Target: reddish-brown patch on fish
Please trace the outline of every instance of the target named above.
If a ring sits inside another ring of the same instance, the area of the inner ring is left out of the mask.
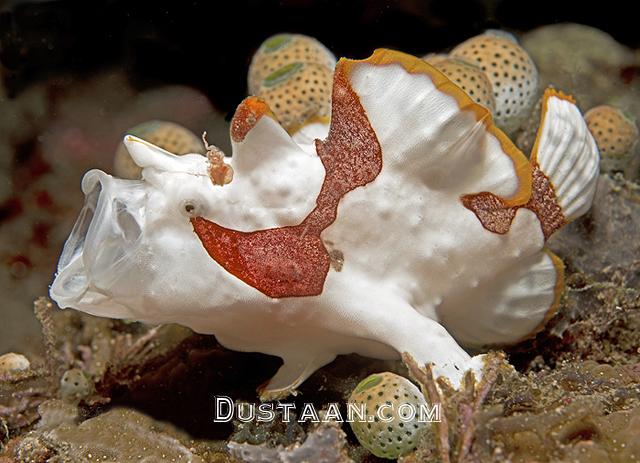
[[[326,171],[325,178],[314,209],[299,225],[248,232],[243,232],[226,228],[200,217],[192,218],[192,225],[210,256],[229,272],[266,295],[275,298],[320,295],[332,260],[320,237],[321,232],[336,220],[339,201],[349,192],[374,180],[382,170],[382,150],[375,133],[356,94],[349,83],[344,66],[339,65],[335,72],[332,100],[332,119],[329,134],[325,141],[316,141],[316,149]],[[246,136],[248,131],[244,123],[239,125],[234,139]],[[247,117],[240,114],[243,121]]]
[[[506,234],[509,230],[514,217],[518,209],[522,207],[533,211],[539,219],[545,239],[549,237],[566,223],[566,219],[556,197],[554,188],[550,181],[537,164],[534,163],[532,173],[532,192],[530,200],[525,205],[509,207],[502,198],[488,192],[466,195],[461,198],[463,205],[475,213],[485,229],[498,234]]]
[[[230,131],[232,140],[238,143],[243,141],[247,134],[259,121],[265,114],[274,117],[267,103],[257,97],[252,96],[245,99],[238,107],[232,119]]]

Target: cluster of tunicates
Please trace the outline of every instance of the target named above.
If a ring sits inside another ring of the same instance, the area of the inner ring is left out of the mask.
[[[636,121],[640,115],[640,101],[637,97],[637,76],[635,71],[640,63],[640,54],[618,41],[603,30],[581,24],[569,23],[558,23],[540,27],[526,33],[521,38],[522,45],[530,54],[538,67],[542,87],[552,85],[572,95],[585,113],[585,118],[600,151],[601,159],[600,169],[604,172],[622,172],[630,179],[637,179],[640,172],[640,145],[636,143],[638,132]],[[539,118],[535,118],[530,124],[532,134]],[[530,144],[534,138],[529,134]]]
[[[607,74],[594,63],[607,63],[606,68],[624,69],[624,66],[634,66],[634,61],[629,52],[609,36],[601,31],[589,27],[569,24],[546,27],[526,35],[523,47],[514,36],[503,31],[491,30],[469,39],[454,47],[448,54],[436,53],[425,55],[423,59],[450,79],[477,103],[486,107],[492,114],[495,124],[510,136],[520,132],[518,145],[526,151],[532,149],[540,117],[538,109],[540,88],[549,85],[561,85],[562,89],[578,97],[578,104],[590,104],[593,96],[579,88],[588,73],[595,82],[612,80]],[[634,117],[619,106],[597,105],[585,113],[585,118],[601,153],[601,169],[608,172],[628,170],[637,146],[638,130]],[[566,32],[572,43],[571,47],[561,46],[562,53],[554,53],[545,40],[549,37],[560,42]],[[547,74],[555,70],[564,74],[553,74],[554,80],[541,76],[529,50],[543,63],[542,70]],[[591,46],[577,47],[579,42],[589,43]],[[582,54],[574,57],[573,50],[582,50]],[[560,77],[569,76],[569,84]]]

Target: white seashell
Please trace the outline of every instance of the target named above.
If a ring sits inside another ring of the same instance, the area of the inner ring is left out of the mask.
[[[493,124],[488,109],[478,105],[446,77],[416,57],[381,49],[364,61],[340,60],[335,71],[331,127],[327,140],[314,144],[302,139],[298,145],[277,122],[264,102],[250,96],[239,106],[231,124],[233,182],[222,187],[209,181],[207,159],[198,155],[176,156],[130,135],[124,141],[134,161],[143,169],[141,181],[117,180],[99,171],[89,171],[82,182],[87,202],[65,247],[50,294],[61,307],[71,307],[98,315],[135,319],[152,323],[178,322],[202,333],[213,334],[228,348],[280,356],[285,362],[261,394],[265,400],[288,395],[311,374],[339,354],[354,353],[380,358],[394,358],[406,351],[420,363],[434,362],[434,371],[457,385],[466,368],[478,369],[482,356],[471,357],[461,346],[513,343],[540,330],[557,306],[563,283],[563,263],[544,247],[547,236],[587,209],[594,193],[592,179],[598,156],[573,103],[552,92],[546,94],[544,116],[533,164]],[[580,167],[580,175],[565,174],[565,163]]]
[[[30,363],[27,357],[21,354],[15,353],[7,353],[0,356],[0,377],[13,374],[18,372],[27,371],[30,367]]]

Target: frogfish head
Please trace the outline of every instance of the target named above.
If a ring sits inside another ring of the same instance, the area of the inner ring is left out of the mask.
[[[192,217],[212,214],[221,200],[222,188],[212,184],[207,172],[207,158],[198,154],[176,156],[133,136],[126,136],[125,143],[134,160],[143,169],[142,180],[127,180],[115,178],[100,170],[92,170],[86,173],[82,181],[85,202],[60,257],[56,276],[50,288],[50,295],[61,308],[71,307],[96,315],[117,318],[131,318],[154,322],[170,321],[171,307],[184,306],[189,295],[215,285],[216,270],[189,222]],[[193,301],[192,307],[197,310],[197,301]]]

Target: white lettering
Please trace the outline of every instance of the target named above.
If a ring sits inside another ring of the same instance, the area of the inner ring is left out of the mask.
[[[353,403],[349,402],[347,405],[347,422],[361,421],[365,421],[367,417],[366,410],[366,403]]]
[[[304,422],[309,421],[316,423],[320,421],[318,416],[313,405],[309,403],[305,403],[301,415],[297,422]]]
[[[334,421],[341,423],[344,422],[337,403],[330,403],[328,407],[325,415],[323,419],[325,422]]]
[[[227,422],[231,421],[233,414],[233,402],[231,398],[227,396],[215,396],[214,400],[215,406],[215,411],[214,422]],[[223,405],[226,405],[227,412],[223,414]]]
[[[270,422],[275,420],[276,415],[273,409],[273,404],[269,403],[261,403],[258,407],[257,419],[261,422]]]
[[[252,422],[255,418],[255,408],[254,404],[248,403],[241,403],[237,404],[237,419],[243,422]],[[244,411],[248,409],[248,414],[244,414]]]
[[[441,408],[440,404],[433,404],[430,409],[427,404],[420,405],[420,410],[419,421],[424,422],[441,422]]]
[[[283,413],[283,422],[288,423],[290,422],[290,411],[295,408],[295,404],[291,403],[278,403],[277,407],[278,409],[282,409]]]
[[[390,422],[394,420],[392,412],[391,414],[390,412],[388,416],[383,415],[383,409],[390,409],[393,407],[389,404],[386,403],[381,405],[377,411],[377,415],[380,421],[385,422]]]

